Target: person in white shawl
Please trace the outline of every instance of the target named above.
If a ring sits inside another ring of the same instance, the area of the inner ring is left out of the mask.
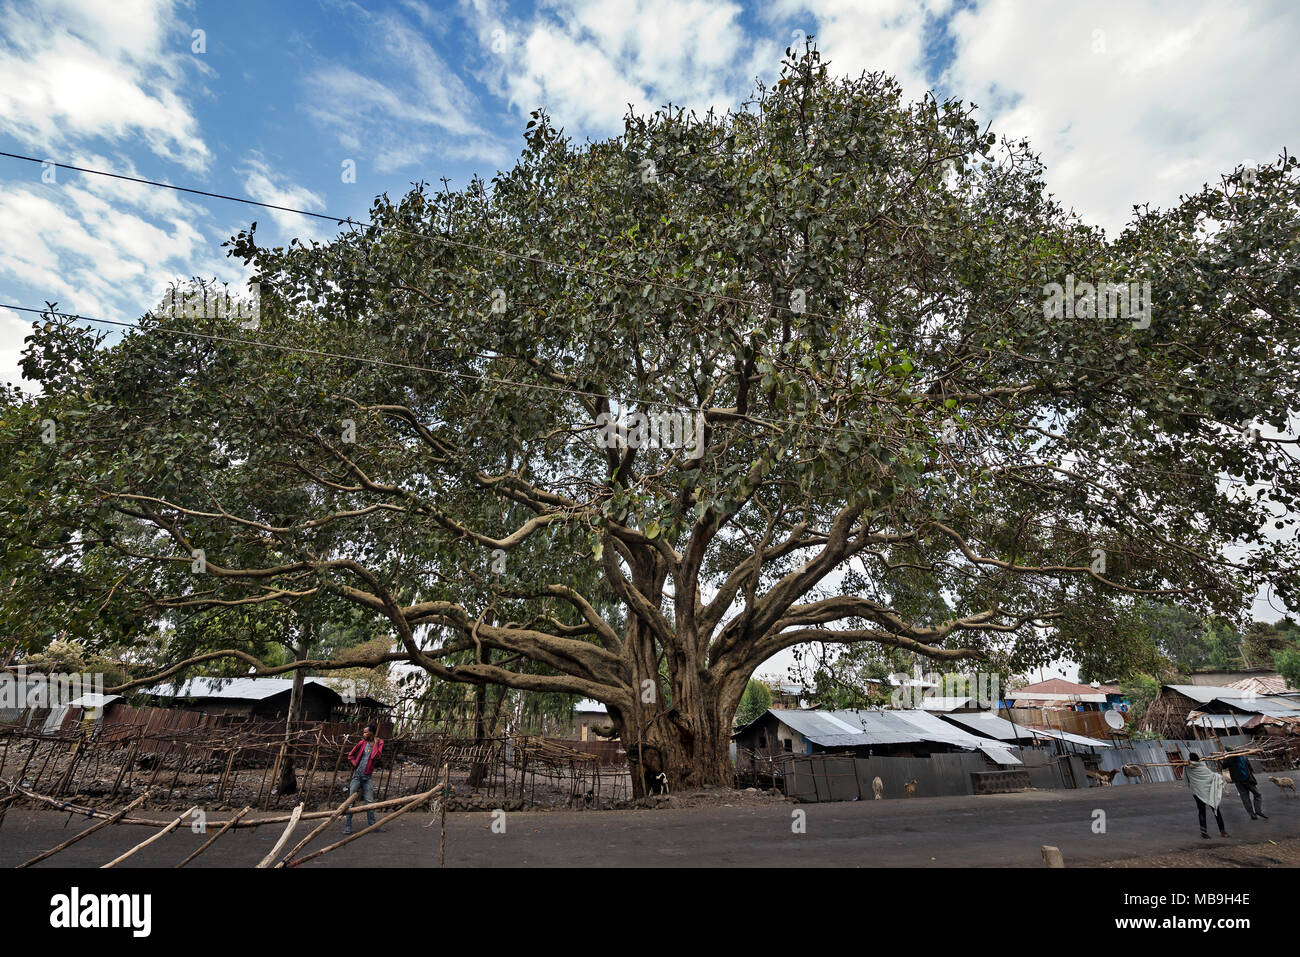
[[[1221,775],[1201,761],[1198,753],[1192,752],[1189,755],[1190,762],[1185,770],[1185,778],[1193,793],[1198,813],[1201,836],[1209,840],[1210,835],[1207,830],[1206,811],[1207,806],[1212,808],[1222,837],[1230,836],[1226,831],[1220,807],[1224,786]]]

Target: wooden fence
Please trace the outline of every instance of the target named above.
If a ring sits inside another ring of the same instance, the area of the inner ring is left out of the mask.
[[[1106,712],[1072,711],[1041,708],[1014,708],[1000,711],[999,715],[1021,726],[1046,728],[1052,730],[1067,732],[1108,741],[1115,735],[1127,735],[1127,728],[1119,730],[1110,727],[1105,718]]]

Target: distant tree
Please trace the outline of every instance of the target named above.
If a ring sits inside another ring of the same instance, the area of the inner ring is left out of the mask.
[[[1161,674],[1175,670],[1170,660],[1177,656],[1184,659],[1195,656],[1195,627],[1199,620],[1197,616],[1176,606],[1160,604],[1139,599],[1125,607],[1116,609],[1113,622],[1117,641],[1088,643],[1075,656],[1081,682],[1109,681],[1139,673]]]
[[[1207,622],[1206,638],[1209,649],[1207,664],[1209,668],[1221,670],[1234,670],[1244,667],[1243,644],[1241,633],[1229,621],[1216,617]]]
[[[735,716],[734,723],[737,727],[744,726],[755,720],[763,714],[771,707],[772,697],[769,689],[761,681],[750,679],[743,694]]]
[[[1184,673],[1207,667],[1211,651],[1206,638],[1206,628],[1204,619],[1196,613],[1178,605],[1143,603],[1143,612],[1151,630],[1151,637],[1155,645],[1169,660],[1175,669]]]
[[[1290,688],[1300,688],[1300,644],[1294,644],[1276,652],[1273,659],[1275,668]]]
[[[1279,621],[1271,623],[1256,621],[1247,626],[1242,644],[1244,658],[1249,662],[1248,667],[1265,667],[1274,666],[1275,657],[1280,653],[1288,650],[1300,640],[1300,625],[1290,617],[1286,617]]]
[[[1128,701],[1130,706],[1129,713],[1131,722],[1136,723],[1141,721],[1151,703],[1160,692],[1161,684],[1155,677],[1142,673],[1136,673],[1120,683],[1121,692]]]

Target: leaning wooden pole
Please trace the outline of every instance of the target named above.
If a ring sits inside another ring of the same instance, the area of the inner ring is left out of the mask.
[[[77,814],[84,814],[90,817],[105,819],[113,816],[109,813],[84,806],[62,801],[43,795],[28,788],[13,784],[0,778],[0,787],[6,787],[29,799],[49,804],[60,811],[67,811]],[[143,825],[161,827],[165,826],[170,822],[163,820],[125,818],[120,823],[124,824]]]
[[[60,810],[102,819],[112,817],[109,813],[84,806],[55,799],[0,778],[0,789],[11,789],[25,797],[48,804]],[[239,821],[233,826],[242,828],[285,823],[290,820],[291,814],[272,817]],[[354,812],[369,810],[374,811],[397,806],[409,799],[400,797],[353,808]],[[167,827],[171,822],[165,820],[134,818],[125,818],[119,822],[124,825],[139,825],[157,827]],[[329,816],[334,812],[327,810],[305,813],[300,816],[301,820],[315,820]]]
[[[184,867],[208,848],[219,838],[234,826],[243,816],[251,811],[251,806],[246,806],[230,820],[224,823],[222,827],[207,841],[191,854],[177,865],[177,869]]]
[[[286,861],[290,860],[343,813],[361,796],[359,792],[353,792],[333,813],[314,829],[284,856],[282,860],[275,864],[274,868],[279,869],[286,866]]]
[[[199,806],[195,805],[186,811],[157,833],[108,863],[102,866],[101,869],[112,868],[158,840],[181,824],[193,812],[199,810]]]
[[[440,802],[440,831],[439,864],[440,869],[445,866],[446,830],[446,817],[450,794],[449,780],[445,777],[448,767],[444,767],[444,789],[442,798]]]
[[[93,825],[80,833],[56,846],[17,866],[17,869],[27,868],[46,859],[102,829],[116,823],[148,798],[150,792],[146,792],[114,815]]]
[[[380,819],[376,823],[333,844],[313,852],[306,856],[286,863],[286,867],[296,867],[313,859],[338,848],[384,825],[431,798],[437,792],[436,788],[415,796],[397,810]]]
[[[258,869],[264,869],[269,867],[289,838],[297,825],[305,805],[301,803],[296,806],[286,827],[274,846],[268,853],[254,868]]]

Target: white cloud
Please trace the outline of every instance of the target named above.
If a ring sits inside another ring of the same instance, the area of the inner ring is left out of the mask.
[[[950,0],[882,0],[865,4],[857,0],[778,0],[768,8],[768,17],[782,15],[808,21],[802,32],[813,35],[824,62],[829,62],[831,71],[837,75],[857,75],[863,72],[884,71],[898,78],[906,97],[919,100],[932,85],[927,81],[925,68],[926,28],[948,13],[952,5]],[[782,39],[780,50],[791,43],[791,39]]]
[[[0,236],[21,237],[21,241],[0,244],[0,275],[7,300],[35,308],[54,301],[62,311],[122,322],[132,322],[157,303],[168,280],[198,276],[238,282],[244,279],[242,266],[220,254],[219,241],[224,238],[205,226],[211,218],[207,209],[168,191],[59,170],[55,183],[43,183],[37,176],[25,182],[10,181],[0,195]],[[13,312],[0,325],[0,378],[14,378],[24,333],[18,335]],[[89,167],[134,170],[119,158],[116,163],[104,156],[73,156],[74,163]]]
[[[0,308],[0,383],[10,383],[30,388],[30,384],[23,379],[18,365],[23,347],[23,340],[29,333],[33,316],[26,317],[9,309]]]
[[[194,71],[211,72],[191,55],[189,30],[177,21],[173,0],[44,0],[38,3],[17,0],[0,8],[0,133],[16,140],[20,151],[81,166],[136,174],[123,150],[146,153],[199,173],[206,169],[212,155],[201,137],[198,119],[182,94],[186,78]],[[0,234],[10,240],[0,245],[0,277],[9,299],[31,307],[55,301],[61,310],[124,322],[133,321],[156,302],[155,291],[166,275],[233,274],[236,266],[213,252],[216,245],[202,230],[208,211],[170,191],[67,171],[16,168],[0,194]],[[0,318],[0,377],[16,381],[18,357],[31,319],[6,311]],[[116,152],[112,158],[93,153],[90,143],[106,143]]]
[[[1203,0],[1180,0],[1176,3],[1103,2],[1084,5],[1042,5],[993,0],[951,18],[957,53],[943,80],[956,96],[979,103],[996,132],[1017,138],[1025,135],[1044,156],[1049,187],[1065,203],[1116,235],[1137,203],[1167,206],[1246,161],[1273,160],[1294,134],[1300,93],[1300,73],[1292,65],[1300,34],[1300,9],[1283,3],[1224,4]]]
[[[739,21],[742,8],[729,0],[550,0],[532,19],[512,19],[501,5],[485,0],[462,0],[462,9],[477,33],[485,64],[482,77],[521,117],[542,106],[563,126],[577,126],[587,133],[619,132],[629,104],[640,113],[668,103],[687,105],[701,114],[711,106],[725,110],[750,92],[754,42],[746,37]]]
[[[315,212],[324,211],[326,201],[320,194],[295,184],[284,174],[272,169],[260,152],[252,151],[244,158],[242,166],[234,170],[240,175],[248,198],[261,202]],[[265,211],[288,237],[296,237],[305,241],[312,239],[324,240],[335,233],[324,220],[280,210]],[[250,207],[256,215],[257,207]]]
[[[183,46],[174,25],[171,0],[116,0],[112,3],[53,0],[41,4],[15,3],[0,13],[0,131],[43,154],[77,144],[90,136],[116,143],[144,141],[155,154],[196,171],[204,170],[211,154],[199,135],[198,121],[179,91],[189,53],[187,34]]]

